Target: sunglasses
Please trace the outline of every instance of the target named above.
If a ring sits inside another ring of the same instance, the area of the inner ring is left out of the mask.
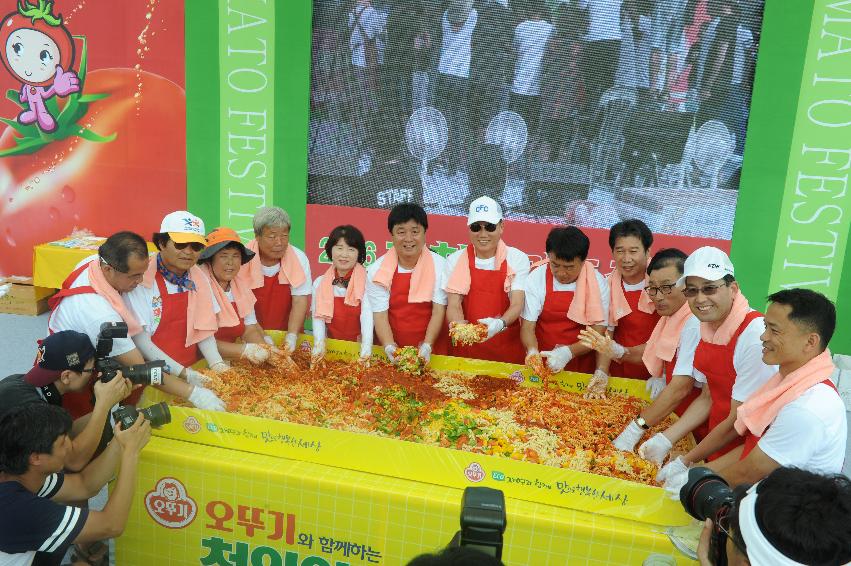
[[[668,284],[655,287],[646,287],[645,290],[649,296],[653,297],[657,295],[660,291],[662,295],[667,295],[671,294],[673,289],[676,286],[672,284]]]
[[[478,223],[470,224],[469,228],[471,232],[478,233],[483,227],[487,232],[491,233],[495,231],[498,225],[492,223],[484,222],[476,222]]]
[[[692,298],[696,297],[700,292],[705,296],[711,296],[717,293],[719,289],[729,286],[726,282],[721,284],[707,285],[699,288],[697,287],[686,287],[683,291],[684,296],[688,298]]]
[[[204,250],[206,246],[198,242],[194,242],[178,243],[172,241],[174,246],[178,250],[184,250],[187,246],[191,247],[192,251],[196,252],[196,253],[200,252]]]

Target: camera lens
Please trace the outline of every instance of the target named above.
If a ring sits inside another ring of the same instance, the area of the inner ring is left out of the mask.
[[[708,518],[715,518],[722,507],[728,507],[734,503],[733,493],[729,486],[723,479],[708,468],[700,467],[689,470],[687,482],[680,491],[680,500],[685,510],[692,516],[702,521]]]
[[[154,427],[160,427],[171,422],[171,414],[168,406],[165,402],[161,402],[139,410],[151,424]]]

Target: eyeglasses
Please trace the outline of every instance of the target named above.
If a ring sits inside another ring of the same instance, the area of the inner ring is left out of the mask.
[[[717,293],[719,289],[729,286],[726,282],[722,284],[707,285],[700,288],[696,287],[686,287],[683,291],[684,296],[691,298],[696,297],[700,293],[706,296],[711,296]]]
[[[470,224],[469,228],[471,232],[478,233],[483,228],[488,232],[493,233],[496,229],[498,225],[486,222],[476,222],[478,223]]]
[[[204,250],[206,246],[198,242],[191,242],[181,243],[173,242],[174,247],[178,250],[184,250],[187,246],[191,247],[192,251],[198,253]]]
[[[667,295],[671,294],[673,289],[676,286],[673,284],[667,284],[665,285],[661,285],[657,287],[646,287],[645,290],[648,295],[652,297],[656,296],[660,291],[662,295]]]

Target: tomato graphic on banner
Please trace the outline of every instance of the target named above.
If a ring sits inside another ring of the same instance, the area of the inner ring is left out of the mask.
[[[6,130],[0,129],[0,247],[0,275],[29,275],[32,271],[33,246],[67,236],[76,229],[86,229],[103,238],[121,230],[132,230],[149,238],[165,213],[186,207],[185,100],[183,62],[183,4],[153,0],[128,0],[103,9],[99,2],[80,3],[40,0],[0,0],[0,16],[4,4],[15,10],[3,16],[0,31],[0,90],[6,94],[0,102],[0,116]]]
[[[193,522],[197,513],[197,505],[194,499],[188,496],[184,486],[178,479],[167,477],[159,480],[154,490],[147,493],[145,499],[145,507],[152,519],[159,524],[165,527],[175,529],[184,528]]]

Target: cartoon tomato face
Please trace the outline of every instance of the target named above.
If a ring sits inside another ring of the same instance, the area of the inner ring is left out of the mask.
[[[56,43],[47,35],[34,29],[18,29],[9,36],[5,47],[9,68],[18,79],[29,84],[47,82],[54,76],[56,66],[60,58],[60,50]]]

